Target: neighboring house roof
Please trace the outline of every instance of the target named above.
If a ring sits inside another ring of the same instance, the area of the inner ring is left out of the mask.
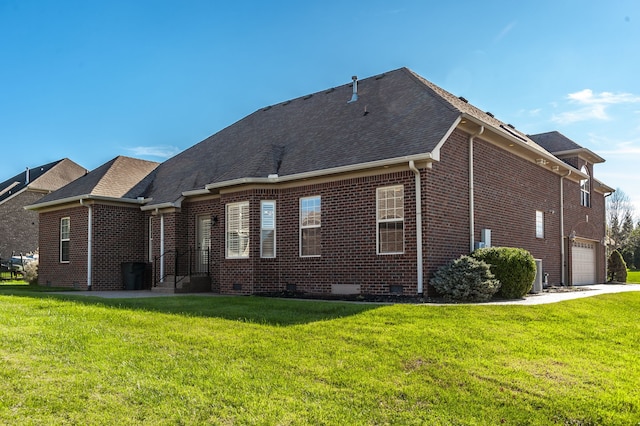
[[[72,181],[87,173],[87,170],[70,160],[66,158],[60,160],[36,167],[32,168],[28,168],[23,172],[9,179],[4,182],[0,183],[0,203],[25,190],[31,190],[41,192],[49,192],[54,191]]]
[[[383,160],[408,158],[432,153],[431,159],[439,160],[439,148],[458,124],[466,117],[489,126],[504,137],[518,140],[532,150],[549,159],[554,157],[522,133],[424,79],[405,67],[391,72],[357,81],[357,101],[349,102],[353,93],[353,83],[325,90],[263,108],[257,111],[161,164],[147,195],[152,200],[148,206],[179,202],[183,194],[200,189],[211,189],[213,185],[253,178],[284,177],[319,171],[327,172],[348,166],[372,164]]]
[[[576,155],[585,157],[589,161],[593,163],[601,163],[605,161],[604,159],[588,149],[581,146],[557,131],[552,131],[545,133],[529,135],[529,137],[550,152],[559,157],[566,157],[572,155]]]
[[[136,199],[143,195],[152,177],[152,173],[159,163],[122,156],[119,156],[93,170],[87,174],[39,200],[38,204],[49,204],[75,197],[91,197]]]

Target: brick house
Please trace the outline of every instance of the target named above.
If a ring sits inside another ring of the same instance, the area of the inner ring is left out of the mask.
[[[157,166],[143,167],[134,177],[126,167],[113,174],[113,186],[123,178],[128,191],[89,197],[85,180],[97,181],[98,170],[28,207],[40,213],[41,255],[40,282],[52,285],[123,289],[119,262],[151,263],[154,286],[170,285],[178,291],[196,288],[182,277],[199,275],[207,290],[228,294],[254,294],[289,291],[317,294],[422,294],[428,292],[428,279],[439,266],[481,245],[524,247],[540,260],[551,285],[605,282],[605,223],[604,196],[613,190],[595,179],[593,167],[603,159],[556,132],[528,136],[408,70],[403,68],[263,108]]]
[[[70,160],[66,158],[36,167],[27,169],[23,172],[0,183],[0,258],[8,258],[15,254],[24,254],[36,252],[38,248],[38,228],[39,218],[36,212],[25,210],[24,206],[36,203],[45,195],[56,190],[87,173],[87,170]]]

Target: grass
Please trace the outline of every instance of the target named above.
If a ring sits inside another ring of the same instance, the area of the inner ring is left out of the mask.
[[[640,270],[628,270],[627,273],[627,283],[640,283]]]
[[[191,296],[132,299],[102,299],[0,287],[0,424],[219,424],[294,425],[409,424],[456,425],[512,424],[543,425],[632,425],[640,422],[640,365],[638,361],[640,292],[613,294],[541,306],[384,305],[269,299],[253,297],[213,297]]]

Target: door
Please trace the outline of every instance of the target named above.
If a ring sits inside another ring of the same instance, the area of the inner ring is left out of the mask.
[[[206,273],[209,269],[209,262],[211,243],[211,215],[200,215],[197,219],[196,263],[196,268],[198,273]]]
[[[572,250],[572,285],[591,284],[596,284],[596,243],[594,242],[583,240],[577,240],[573,243]]]

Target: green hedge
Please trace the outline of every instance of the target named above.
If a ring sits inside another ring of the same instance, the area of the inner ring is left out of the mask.
[[[536,266],[535,261],[531,253],[526,250],[521,248],[503,247],[490,247],[476,250],[472,253],[472,257],[485,262],[489,264],[491,271],[501,283],[497,296],[508,299],[516,299],[524,297],[531,290],[536,273]]]

